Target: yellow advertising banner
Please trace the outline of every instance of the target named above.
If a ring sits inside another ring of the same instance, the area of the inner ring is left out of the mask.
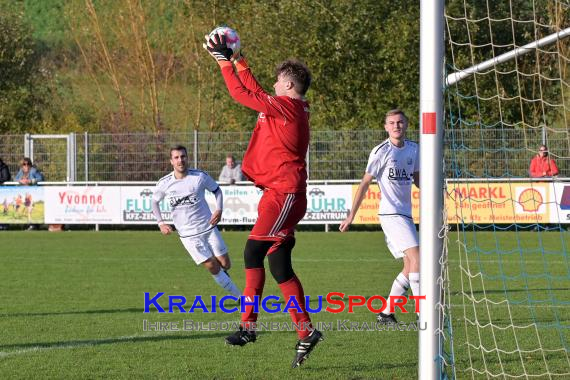
[[[550,219],[549,197],[551,184],[535,182],[516,182],[510,183],[488,182],[475,182],[471,183],[449,183],[444,200],[446,207],[448,223],[500,223],[504,224],[517,223],[548,223]],[[354,220],[354,224],[370,224],[379,222],[378,211],[381,194],[378,185],[371,185]],[[419,223],[419,189],[413,186],[412,191],[412,214],[415,224]],[[358,186],[354,184],[352,192],[354,196]]]

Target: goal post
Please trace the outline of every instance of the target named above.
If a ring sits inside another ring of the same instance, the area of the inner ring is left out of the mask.
[[[444,22],[444,0],[420,1],[420,190],[420,294],[426,296],[425,300],[420,301],[419,325],[428,327],[419,331],[419,353],[418,378],[422,380],[439,379],[441,371],[441,347],[439,314],[438,309],[441,303],[440,288],[437,280],[440,274],[440,259],[442,248],[441,229],[443,225],[443,145],[443,90]]]

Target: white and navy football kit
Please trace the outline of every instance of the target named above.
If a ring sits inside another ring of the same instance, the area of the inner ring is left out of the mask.
[[[408,140],[404,140],[404,146],[400,148],[393,145],[388,138],[372,150],[369,157],[366,172],[376,178],[379,184],[381,192],[381,198],[379,210],[380,221],[388,247],[395,258],[404,258],[404,251],[419,244],[417,233],[412,216],[411,193],[413,181],[413,173],[419,171],[419,147],[417,143]]]
[[[217,182],[204,172],[190,169],[185,177],[181,179],[176,179],[173,172],[165,176],[158,181],[153,193],[153,212],[158,221],[162,220],[157,204],[166,197],[171,209],[173,222],[184,246],[197,264],[201,264],[213,255],[218,256],[227,254],[227,248],[217,228],[209,223],[212,214],[205,199],[205,191],[215,192],[220,191]]]

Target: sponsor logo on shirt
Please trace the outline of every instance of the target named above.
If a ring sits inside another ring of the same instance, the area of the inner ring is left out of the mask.
[[[412,175],[407,173],[405,169],[393,168],[392,166],[390,169],[389,167],[388,179],[394,181],[407,181],[411,179]]]
[[[170,205],[172,209],[174,209],[179,206],[188,205],[194,205],[198,203],[199,199],[197,195],[195,194],[191,194],[181,197],[171,197],[170,200]]]

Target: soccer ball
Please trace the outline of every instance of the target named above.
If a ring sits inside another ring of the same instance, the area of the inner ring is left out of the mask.
[[[214,35],[217,34],[221,35],[225,35],[226,39],[226,44],[228,48],[232,49],[233,52],[232,57],[234,58],[238,56],[241,48],[240,40],[239,36],[235,30],[229,27],[224,26],[217,27],[208,35],[209,39],[213,39]]]

